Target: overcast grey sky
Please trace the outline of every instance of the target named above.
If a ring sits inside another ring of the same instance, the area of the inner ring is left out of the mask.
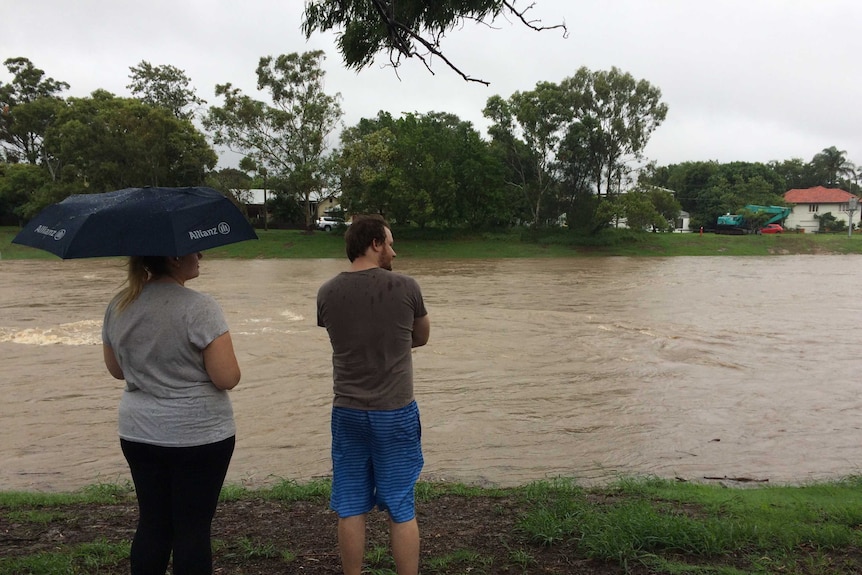
[[[255,70],[260,57],[313,50],[324,50],[327,92],[340,93],[347,126],[385,109],[391,113],[445,111],[472,122],[484,135],[487,123],[480,112],[490,96],[530,90],[540,81],[559,82],[583,66],[599,71],[615,66],[659,88],[669,109],[667,118],[653,135],[645,154],[660,165],[699,160],[735,161],[810,160],[818,151],[833,145],[846,152],[849,160],[862,165],[862,38],[857,30],[862,18],[862,1],[849,0],[536,0],[531,15],[549,25],[564,21],[569,27],[568,39],[558,31],[533,32],[515,21],[499,20],[493,28],[469,24],[450,33],[443,42],[444,53],[467,74],[489,81],[491,86],[465,82],[441,62],[433,62],[433,75],[418,61],[408,61],[395,73],[383,55],[370,68],[357,72],[345,70],[331,34],[317,34],[307,41],[300,30],[303,0],[148,0],[29,0],[4,11],[0,24],[0,59],[24,56],[49,76],[72,85],[66,95],[85,96],[100,88],[127,97],[130,68],[145,60],[154,65],[172,65],[185,71],[202,99],[215,104],[214,85],[229,82],[254,98],[267,99],[265,94],[257,92]],[[2,67],[0,81],[12,80]],[[234,162],[225,156],[222,168]]]

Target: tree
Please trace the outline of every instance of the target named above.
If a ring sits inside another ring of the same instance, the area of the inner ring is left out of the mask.
[[[234,168],[225,168],[223,169],[209,172],[206,177],[206,185],[221,192],[225,196],[231,198],[243,213],[244,215],[248,216],[248,211],[247,204],[249,199],[248,194],[242,193],[252,187],[252,178],[244,171]]]
[[[609,201],[619,203],[622,207],[620,216],[625,218],[627,227],[634,230],[642,231],[650,229],[657,229],[661,231],[665,230],[668,224],[667,220],[662,217],[655,208],[651,201],[648,193],[641,190],[632,190]]]
[[[615,67],[608,71],[591,71],[583,66],[571,77],[563,80],[560,87],[573,107],[573,117],[585,127],[580,133],[585,141],[582,145],[589,151],[589,163],[597,195],[612,195],[616,181],[617,192],[621,191],[619,183],[625,175],[624,160],[627,156],[639,159],[653,132],[666,118],[668,107],[661,100],[661,91],[645,80],[636,80],[630,73],[624,73]]]
[[[814,218],[819,220],[819,233],[834,233],[843,232],[847,229],[844,221],[837,219],[830,211],[822,214],[815,214]]]
[[[43,142],[45,132],[52,123],[63,106],[62,100],[58,97],[59,93],[69,88],[69,84],[45,77],[44,71],[35,67],[29,59],[19,57],[5,60],[4,64],[13,78],[12,82],[7,84],[0,83],[0,147],[6,160],[13,163],[23,161],[32,164],[47,163],[48,158],[44,155]]]
[[[437,123],[434,118],[428,118],[436,127],[445,139],[446,144],[444,148],[448,161],[452,166],[455,186],[451,211],[445,209],[435,197],[435,203],[438,207],[438,216],[450,213],[449,225],[465,225],[471,228],[481,228],[512,224],[520,213],[521,204],[516,196],[513,202],[511,190],[505,184],[505,166],[494,153],[490,143],[485,141],[469,122],[459,120],[451,115],[451,122]]]
[[[420,226],[479,227],[502,220],[507,221],[507,206],[501,195],[503,182],[501,166],[471,124],[447,113],[409,114],[395,120],[387,112],[379,112],[377,119],[365,119],[342,133],[342,149],[338,159],[342,205],[350,212],[374,212],[384,214],[395,223],[414,223]]]
[[[465,80],[488,84],[486,81],[468,76],[457,67],[442,53],[441,42],[447,33],[471,20],[490,25],[500,16],[512,16],[533,30],[562,29],[567,34],[565,23],[546,27],[527,16],[534,3],[522,10],[515,9],[515,0],[405,0],[310,0],[305,5],[302,29],[308,39],[315,32],[324,32],[334,29],[343,29],[337,39],[338,48],[347,67],[359,70],[370,64],[377,53],[386,52],[393,67],[398,68],[403,58],[417,57],[430,70],[429,58],[438,57]]]
[[[60,180],[78,186],[80,192],[103,192],[126,187],[151,186],[190,186],[203,184],[207,171],[215,166],[218,158],[203,135],[187,120],[176,119],[167,109],[146,105],[135,99],[118,97],[106,91],[97,90],[88,98],[70,98],[66,106],[46,135],[45,146],[51,156],[57,159],[60,170]]]
[[[690,213],[692,228],[712,228],[716,222],[717,217],[729,213],[738,213],[746,205],[784,205],[783,194],[786,190],[785,178],[771,166],[763,163],[733,162],[722,164],[715,162],[688,162],[655,169],[641,179],[645,183],[674,190],[682,208]]]
[[[196,107],[206,103],[196,95],[195,89],[189,87],[191,81],[184,71],[170,65],[152,66],[148,61],[141,61],[137,67],[130,67],[131,73],[129,77],[132,81],[127,87],[138,99],[149,105],[162,107],[168,110],[178,119],[191,119],[194,115]]]
[[[0,225],[22,224],[29,218],[31,210],[28,205],[50,182],[46,171],[37,166],[24,163],[18,164],[0,163]]]
[[[594,153],[590,147],[589,136],[585,124],[576,122],[570,125],[557,151],[556,162],[561,178],[559,192],[557,198],[561,212],[566,213],[566,219],[569,228],[590,233],[596,233],[607,225],[608,219],[598,217],[601,202],[599,196],[593,193],[592,160]]]
[[[251,156],[246,156],[239,161],[239,171],[246,173],[251,172],[255,173],[255,179],[258,180],[263,189],[262,208],[262,214],[259,214],[263,221],[264,231],[268,230],[269,219],[267,189],[267,181],[268,171],[266,167],[262,166],[258,166],[257,162]]]
[[[362,133],[345,130],[342,134],[342,144],[337,163],[340,176],[341,204],[346,211],[353,213],[377,213],[388,217],[391,191],[404,187],[401,171],[394,164],[394,135],[390,129],[384,127],[370,133]]]
[[[676,222],[680,216],[682,209],[681,205],[676,199],[671,191],[666,189],[655,187],[647,187],[647,195],[651,204],[659,215],[663,223],[668,224],[662,228],[668,230],[673,230],[676,226]]]
[[[784,186],[785,191],[791,189],[803,189],[823,184],[815,174],[812,164],[801,159],[797,158],[789,159],[780,162],[774,161],[768,163],[770,169],[784,179]]]
[[[839,182],[841,177],[849,175],[853,170],[853,164],[847,161],[846,156],[847,152],[833,146],[825,148],[819,153],[814,156],[811,163],[818,175],[822,178],[821,185],[825,185],[829,187],[835,187]]]
[[[224,98],[224,105],[211,107],[204,121],[205,128],[212,131],[215,144],[222,144],[253,159],[258,168],[266,168],[270,177],[283,180],[287,186],[304,204],[306,229],[312,230],[311,198],[322,193],[328,179],[327,136],[338,126],[342,114],[339,94],[332,96],[325,93],[323,83],[325,73],[321,68],[323,51],[314,51],[261,58],[256,71],[259,90],[268,90],[273,105],[253,99],[228,83],[216,86],[216,95]]]
[[[594,231],[604,227],[603,216],[598,218],[598,203],[589,200],[588,184],[599,197],[621,192],[628,177],[627,159],[640,159],[652,133],[666,117],[667,106],[660,101],[661,92],[643,79],[639,81],[615,68],[605,72],[593,72],[581,67],[573,77],[565,79],[558,85],[541,81],[532,92],[515,92],[507,101],[496,95],[488,100],[483,114],[494,122],[488,130],[496,144],[504,147],[512,176],[510,183],[522,191],[530,205],[532,222],[537,224],[550,215],[554,220],[560,214],[545,214],[542,209],[546,202],[568,210],[570,225]]]
[[[494,123],[488,128],[494,142],[504,150],[511,176],[508,183],[522,193],[530,208],[532,224],[541,223],[543,202],[557,182],[552,173],[554,160],[572,117],[572,109],[558,85],[540,81],[532,91],[514,93],[507,101],[498,96],[491,96],[482,113]]]
[[[738,211],[738,212],[742,217],[744,227],[751,231],[756,233],[767,224],[767,222],[775,215],[765,212],[744,208]]]

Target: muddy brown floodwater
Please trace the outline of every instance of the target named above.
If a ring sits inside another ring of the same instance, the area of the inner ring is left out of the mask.
[[[510,486],[555,476],[577,477],[586,485],[608,481],[623,473],[692,479],[729,476],[796,484],[858,473],[862,454],[862,404],[860,388],[862,341],[861,256],[781,256],[504,260],[396,260],[396,268],[419,279],[433,323],[430,344],[414,351],[417,396],[422,416],[427,479]],[[129,480],[116,435],[116,412],[122,386],[108,375],[101,360],[100,329],[104,306],[125,278],[121,260],[0,261],[0,490],[68,491],[91,483]],[[330,349],[325,331],[315,325],[315,295],[321,283],[347,266],[342,260],[205,260],[201,276],[187,286],[213,294],[226,312],[244,377],[232,393],[239,437],[227,481],[257,487],[281,479],[304,481],[329,474]]]

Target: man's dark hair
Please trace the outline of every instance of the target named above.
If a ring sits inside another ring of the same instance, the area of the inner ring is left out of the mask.
[[[357,215],[353,219],[345,234],[346,250],[347,256],[350,262],[363,255],[375,240],[382,244],[386,241],[386,230],[389,226],[385,219],[379,214]]]

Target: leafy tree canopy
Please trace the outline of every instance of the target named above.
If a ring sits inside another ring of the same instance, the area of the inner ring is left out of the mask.
[[[376,119],[364,119],[342,133],[342,147],[337,164],[339,169],[342,206],[350,212],[381,213],[397,224],[413,223],[422,227],[433,225],[447,227],[482,227],[509,222],[511,218],[511,204],[506,196],[501,165],[471,124],[447,113],[409,114],[395,120],[387,112],[380,112]]]
[[[836,146],[831,146],[816,154],[810,163],[814,172],[823,185],[830,187],[834,187],[839,185],[843,179],[850,180],[856,178],[855,165],[847,160],[847,151],[839,150]]]
[[[561,29],[566,33],[566,24],[542,26],[539,20],[532,20],[528,14],[533,4],[523,9],[515,8],[515,0],[371,0],[310,0],[306,3],[302,28],[308,39],[315,31],[323,32],[333,29],[341,29],[337,44],[346,66],[359,70],[370,64],[378,53],[387,52],[392,66],[398,68],[403,58],[419,58],[430,71],[429,58],[433,56],[439,58],[466,80],[489,84],[485,81],[472,77],[461,71],[442,51],[441,42],[446,33],[468,21],[492,24],[499,16],[512,16],[533,30]]]
[[[7,85],[0,82],[0,104],[11,107],[36,100],[42,97],[52,97],[69,88],[69,84],[46,77],[44,71],[35,67],[29,59],[20,57],[5,59],[4,64],[9,72],[13,77],[13,81]]]
[[[339,125],[341,117],[340,94],[330,95],[324,91],[324,72],[321,66],[324,55],[322,50],[261,58],[257,67],[258,89],[269,91],[271,104],[250,97],[228,83],[216,86],[216,95],[224,99],[223,105],[211,107],[204,121],[205,127],[212,132],[215,143],[227,145],[230,149],[244,154],[260,174],[265,169],[271,178],[283,180],[297,197],[301,198],[305,206],[306,227],[311,229],[311,214],[310,203],[313,195],[323,193],[331,166],[327,155],[328,147],[327,137]]]
[[[191,119],[194,114],[196,107],[207,102],[198,97],[194,89],[189,86],[191,81],[184,71],[170,65],[152,66],[148,61],[141,61],[139,65],[130,67],[130,76],[131,82],[127,87],[134,95],[146,104],[163,107],[168,110],[176,117],[180,119]]]
[[[7,84],[0,82],[0,150],[7,161],[14,162],[25,161],[35,165],[44,159],[42,145],[44,134],[53,121],[62,104],[58,94],[69,88],[69,84],[45,77],[44,71],[35,67],[29,59],[21,57],[6,59],[3,63],[13,78],[12,82]]]
[[[691,213],[691,227],[696,228],[703,227],[709,230],[713,227],[718,216],[728,213],[738,213],[746,205],[784,205],[783,195],[787,188],[784,177],[769,165],[761,163],[735,162],[721,164],[717,162],[688,162],[659,168],[641,179],[645,182],[673,190],[683,209]]]
[[[667,106],[661,102],[661,91],[644,80],[638,80],[614,67],[608,71],[592,71],[583,67],[559,84],[539,82],[534,90],[514,93],[507,101],[496,95],[489,99],[483,112],[493,123],[488,130],[496,145],[504,150],[509,173],[508,183],[521,191],[532,212],[530,218],[535,225],[555,220],[563,209],[569,215],[569,223],[577,222],[578,227],[595,230],[603,227],[602,218],[594,220],[592,216],[598,213],[598,204],[587,199],[590,193],[606,197],[623,191],[627,172],[626,162],[640,157],[653,131],[661,124],[667,113]],[[557,213],[547,213],[551,207]]]
[[[0,163],[0,221],[3,225],[14,224],[22,224],[29,217],[29,210],[28,203],[32,201],[49,182],[46,171],[37,166],[30,164],[10,164]]]
[[[46,135],[46,148],[60,166],[62,180],[80,186],[82,191],[103,192],[127,187],[146,186],[186,186],[203,184],[206,172],[215,166],[218,158],[203,135],[187,120],[176,119],[167,109],[150,106],[132,98],[119,98],[108,92],[99,90],[87,98],[70,98],[66,106]]]

